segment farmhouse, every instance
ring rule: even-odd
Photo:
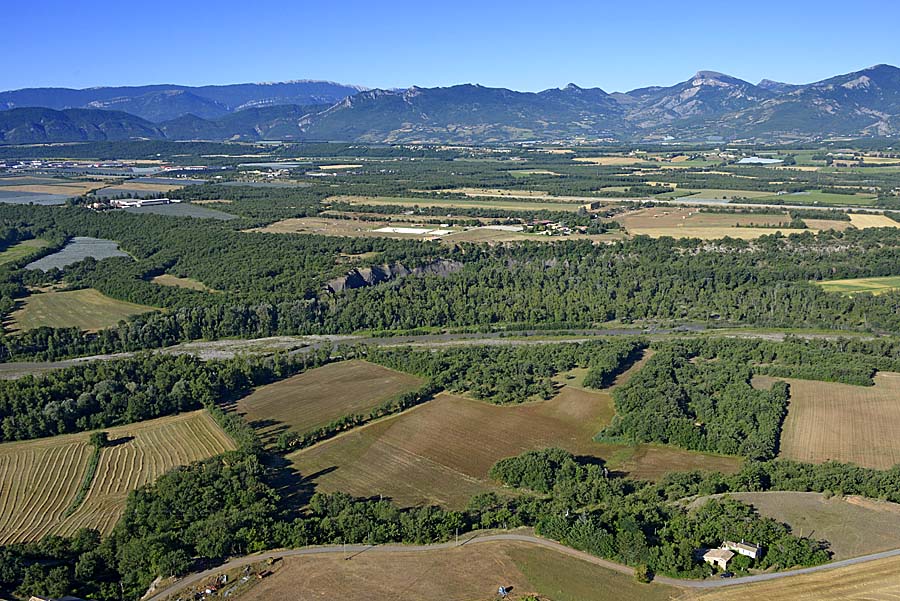
[[[726,549],[710,549],[703,554],[703,560],[710,565],[718,567],[723,570],[726,570],[728,562],[734,557],[734,553]]]
[[[761,549],[759,545],[757,545],[746,543],[743,540],[738,543],[730,541],[724,541],[721,547],[722,549],[726,549],[751,558],[755,560],[758,559],[761,553]]]

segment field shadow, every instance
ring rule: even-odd
[[[248,423],[257,433],[261,440],[268,446],[272,447],[276,445],[281,435],[290,430],[289,425],[283,422],[271,419],[260,419],[248,422]]]
[[[136,438],[133,436],[125,436],[114,439],[110,439],[104,446],[108,447],[112,447],[119,446],[125,444],[134,440]]]
[[[607,462],[603,459],[599,457],[591,455],[576,455],[574,458],[576,462],[580,465],[584,466],[595,465],[601,467],[606,466]]]
[[[280,455],[268,454],[265,462],[274,475],[268,482],[280,497],[280,504],[285,511],[292,515],[298,515],[316,491],[315,480],[320,477],[336,470],[337,466],[326,468],[304,477],[287,458]]]

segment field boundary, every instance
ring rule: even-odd
[[[67,518],[72,515],[78,510],[85,500],[91,488],[96,475],[102,450],[102,446],[95,446],[87,466],[83,480],[74,498],[69,506],[62,515],[63,519]]]

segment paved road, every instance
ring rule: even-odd
[[[234,559],[215,568],[187,576],[167,589],[147,597],[142,601],[161,601],[193,585],[210,579],[228,570],[245,566],[270,558],[282,558],[326,554],[343,554],[348,561],[364,553],[410,553],[427,552],[467,545],[508,541],[530,544],[550,549],[629,576],[633,575],[633,569],[563,545],[554,541],[527,534],[506,533],[470,536],[459,543],[451,542],[428,545],[336,545],[276,551]],[[658,576],[653,580],[658,583],[684,588],[705,589],[726,587],[778,579],[843,567],[900,555],[900,549],[888,551],[802,569],[730,579],[686,580]]]

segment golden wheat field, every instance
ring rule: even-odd
[[[112,445],[103,449],[93,482],[83,503],[69,516],[65,515],[82,484],[92,449],[88,443],[89,433],[81,433],[0,445],[0,544],[36,540],[49,533],[68,535],[83,527],[97,528],[105,534],[110,531],[120,516],[129,491],[151,482],[174,467],[207,458],[235,448],[234,443],[204,410],[107,429]]]
[[[850,213],[850,221],[853,226],[859,229],[887,227],[900,227],[900,223],[884,215],[878,214],[862,214]]]
[[[805,462],[819,463],[831,460],[854,463],[864,467],[886,469],[900,462],[900,374],[882,372],[875,375],[875,386],[859,386],[837,383],[795,379],[777,378],[790,383],[790,402],[781,437],[781,457]],[[753,385],[766,387],[774,378],[756,376]]]

